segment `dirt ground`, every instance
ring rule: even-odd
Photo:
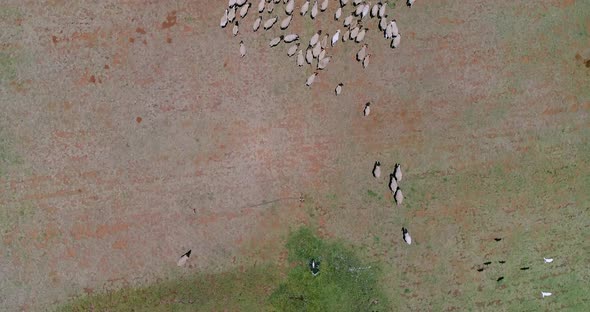
[[[256,15],[252,7],[236,39],[218,24],[227,1],[21,1],[0,2],[0,308],[7,311],[37,311],[63,304],[74,297],[199,272],[222,272],[263,262],[281,263],[285,256],[282,246],[289,229],[305,223],[318,227],[321,235],[349,241],[370,259],[387,265],[383,279],[397,311],[487,310],[550,311],[588,308],[590,245],[590,4],[589,0],[495,1],[417,1],[412,9],[399,4],[391,12],[404,36],[400,48],[392,50],[371,20],[366,40],[372,57],[367,70],[353,59],[360,44],[341,43],[332,50],[333,60],[310,89],[303,85],[313,69],[297,67],[283,45],[269,49],[268,40],[282,33],[278,28],[254,33],[250,27]],[[397,162],[403,164],[405,203],[395,208],[385,180],[375,181],[370,173],[375,160],[382,161],[384,174]],[[336,2],[332,2],[329,12],[314,21],[296,16],[289,30],[300,34],[304,44],[318,28],[331,34],[342,26],[331,19]],[[178,269],[175,260],[189,248],[194,252],[189,267]],[[401,239],[401,226],[408,226],[416,243],[407,247]],[[508,261],[479,272],[474,269],[487,259]],[[249,47],[247,57],[240,59],[238,49],[240,39]],[[370,117],[361,116],[365,102],[373,102]],[[339,81],[344,83],[343,95],[336,97],[332,92]],[[540,300],[540,291],[554,291],[552,300]],[[555,257],[555,263],[544,266],[542,257]],[[517,267],[531,265],[528,276]]]

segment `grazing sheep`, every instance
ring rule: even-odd
[[[331,40],[331,46],[334,47],[334,46],[339,40],[339,36],[341,31],[339,28],[333,36]]]
[[[334,19],[337,21],[341,16],[342,12],[342,8],[340,6],[336,11],[334,15]]]
[[[402,227],[403,239],[408,245],[411,245],[412,241],[411,237],[408,231],[405,227]]]
[[[373,54],[367,54],[363,60],[362,65],[364,69],[368,67],[370,59],[370,56]]]
[[[283,41],[284,37],[282,34],[280,37],[276,37],[272,39],[269,43],[270,48],[271,47],[274,47],[278,45],[281,41],[282,39]]]
[[[340,95],[342,91],[343,85],[343,83],[339,83],[335,89],[335,93],[336,95]]]
[[[381,174],[381,165],[379,161],[376,161],[373,168],[372,173],[375,178],[380,178]]]
[[[303,16],[307,13],[309,7],[310,1],[311,0],[306,0],[306,1],[302,6],[300,11],[300,15]]]
[[[319,40],[319,38],[322,32],[322,30],[320,30],[310,38],[309,46],[312,47],[316,45],[316,44]]]
[[[296,34],[289,34],[285,36],[284,35],[284,40],[286,43],[290,43],[299,39],[299,36]]]
[[[311,87],[312,83],[313,84],[318,73],[319,72],[315,72],[307,78],[306,82],[306,86]]]
[[[288,16],[284,18],[281,22],[280,27],[283,31],[284,30],[289,27],[291,21],[293,16],[292,15],[288,15]]]
[[[367,103],[366,103],[364,108],[363,113],[365,117],[369,115],[371,111],[370,104],[370,102],[369,102]]]
[[[401,165],[398,163],[396,163],[394,169],[394,174],[395,178],[398,182],[402,180],[403,175],[402,174]]]
[[[358,51],[356,56],[357,60],[357,61],[361,61],[365,58],[366,54],[367,44],[364,44],[359,51]]]
[[[260,0],[258,6],[258,12],[261,13],[264,11],[265,5],[265,0]]]
[[[233,26],[232,32],[233,36],[237,36],[239,31],[239,25],[238,21],[235,21],[234,28]]]
[[[402,191],[400,187],[398,186],[396,191],[394,195],[394,200],[395,198],[396,203],[398,206],[402,204],[403,202],[404,197]]]
[[[265,30],[267,30],[271,28],[277,21],[278,20],[278,16],[274,16],[276,17],[271,18],[266,21],[265,22],[263,26]]]
[[[184,266],[190,257],[191,253],[192,250],[189,250],[189,251],[182,255],[179,259],[177,263],[177,266],[182,267],[180,266]]]
[[[542,292],[542,298],[544,298],[552,295],[552,293],[550,292]]]
[[[259,28],[261,24],[262,20],[262,16],[259,16],[255,21],[253,25],[253,31],[256,32]]]
[[[310,17],[314,20],[318,13],[318,2],[317,0],[314,2],[314,6],[313,4]]]
[[[300,67],[304,65],[304,61],[306,60],[304,60],[303,51],[301,50],[299,50],[297,58],[297,65]]]
[[[398,186],[397,182],[394,177],[394,173],[390,174],[390,178],[389,187],[392,192],[395,196],[395,192],[397,191]]]
[[[308,47],[306,51],[306,54],[305,59],[308,64],[311,64],[313,61],[313,57],[314,59],[313,55],[312,48]]]
[[[327,66],[331,59],[331,58],[329,55],[318,61],[317,69],[319,70],[323,70]]]
[[[220,26],[221,28],[225,28],[228,23],[228,11],[226,8],[224,14],[222,17],[220,21]]]
[[[244,57],[246,54],[246,48],[243,41],[244,40],[240,41],[240,47],[239,49],[241,57]]]
[[[251,3],[248,3],[248,4],[242,7],[240,11],[240,17],[243,18],[246,16],[251,5]]]
[[[408,7],[412,7],[413,3],[414,5],[415,0],[407,0],[407,3],[406,3]]]
[[[327,8],[329,3],[329,0],[324,0],[321,5],[320,7],[320,11],[324,12]]]
[[[300,44],[298,43],[297,43],[293,45],[288,49],[287,54],[290,58],[291,57],[297,52],[297,48],[298,49]]]
[[[395,37],[393,38],[391,44],[391,48],[398,48],[400,44],[401,40],[401,33],[400,33]]]
[[[359,43],[363,40],[365,36],[367,31],[369,30],[368,28],[364,28],[358,33],[355,39],[355,42]]]
[[[289,0],[286,5],[285,7],[285,11],[287,15],[291,15],[294,9],[294,0]]]

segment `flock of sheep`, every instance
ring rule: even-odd
[[[318,73],[329,65],[332,58],[327,52],[340,42],[350,41],[362,45],[356,54],[356,59],[365,68],[369,65],[371,54],[368,50],[368,45],[362,42],[370,28],[365,27],[365,22],[373,18],[379,19],[378,26],[385,39],[391,40],[390,44],[391,48],[399,48],[401,41],[401,35],[395,19],[388,20],[388,16],[386,12],[387,4],[380,1],[373,5],[363,0],[350,0],[352,5],[348,6],[349,0],[339,0],[339,4],[333,13],[333,20],[343,22],[344,32],[339,29],[331,36],[320,29],[309,38],[307,45],[302,45],[302,38],[296,33],[283,34],[270,40],[269,45],[272,49],[282,43],[291,44],[287,49],[287,56],[292,57],[296,55],[296,65],[301,67],[307,64],[317,69],[305,81],[306,86],[311,87]],[[265,31],[272,29],[277,23],[281,30],[286,31],[290,26],[296,11],[295,0],[253,0],[258,2],[256,9],[258,15],[251,25],[253,32],[259,31],[261,26]],[[229,0],[228,6],[224,11],[220,21],[220,27],[225,28],[232,24],[232,36],[238,36],[252,5],[249,0]],[[328,10],[331,2],[336,0],[311,0],[300,0],[299,15],[304,19],[308,14],[311,19],[315,19]],[[402,205],[404,198],[400,185],[403,176],[400,163],[396,163],[389,177],[389,188],[397,205]],[[311,271],[314,276],[319,274],[319,261],[311,259],[309,265]],[[402,238],[409,246],[413,242],[407,228],[402,227]],[[381,164],[378,160],[373,167],[372,174],[378,180],[381,176]],[[247,45],[242,39],[239,44],[239,52],[241,57],[245,57],[247,53]],[[190,258],[191,250],[181,256],[178,262],[178,266],[183,266]],[[367,117],[370,113],[370,101],[364,105],[363,115]],[[344,84],[339,82],[334,91],[337,96],[341,94]],[[414,4],[414,0],[407,0],[406,3],[409,8]],[[552,296],[551,292],[542,292],[542,297]],[[280,18],[276,11],[284,11],[285,16]],[[343,11],[350,7],[349,13],[343,18]],[[544,258],[545,263],[551,263],[553,259]],[[283,9],[277,8],[283,1]],[[481,267],[476,270],[482,272],[485,267]],[[484,266],[488,266],[492,262],[485,262]],[[528,266],[520,270],[529,270]],[[496,280],[503,281],[503,276]],[[500,237],[495,240],[500,241]]]
[[[333,16],[334,20],[343,22],[344,32],[339,29],[332,35],[319,30],[311,36],[307,46],[302,46],[299,34],[292,33],[281,35],[270,40],[269,47],[277,47],[282,41],[286,44],[292,44],[287,50],[287,55],[291,57],[297,55],[296,63],[300,68],[307,63],[317,69],[307,78],[305,85],[311,86],[319,72],[327,67],[333,57],[327,54],[329,49],[334,47],[340,41],[345,42],[349,41],[359,43],[363,41],[369,29],[364,26],[365,21],[375,17],[379,19],[378,27],[383,33],[385,39],[391,39],[390,47],[399,48],[401,41],[401,36],[395,19],[388,21],[386,12],[387,4],[382,2],[372,5],[361,0],[351,0],[352,6],[347,6],[349,0],[339,0],[339,5],[336,9]],[[258,31],[261,26],[266,31],[271,29],[278,23],[281,30],[287,30],[291,24],[295,11],[295,0],[283,0],[283,9],[275,8],[282,0],[259,0],[257,8],[258,16],[251,25],[254,32]],[[229,0],[228,8],[224,12],[220,21],[220,27],[224,28],[232,24],[232,34],[237,37],[253,4],[247,0]],[[308,0],[302,3],[299,9],[299,15],[303,17],[309,15],[310,19],[315,19],[329,8],[330,0],[314,0],[313,4]],[[368,51],[368,45],[364,43],[355,56],[365,69],[369,64],[371,55]],[[247,45],[242,39],[239,44],[239,52],[242,58],[247,55]],[[343,10],[351,8],[349,15],[343,18]],[[337,86],[336,95],[342,91],[342,83]],[[280,18],[276,12],[284,10],[285,16]],[[411,7],[415,0],[407,0],[407,5]]]

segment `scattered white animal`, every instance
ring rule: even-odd
[[[355,42],[359,43],[363,40],[365,36],[367,31],[368,31],[368,28],[363,28],[365,29],[360,30],[355,39]]]
[[[335,93],[336,95],[340,95],[342,91],[343,85],[343,83],[339,83],[335,89]]]
[[[371,110],[370,107],[370,102],[369,102],[365,104],[365,109],[364,107],[363,113],[365,117],[369,115]]]
[[[374,165],[374,167],[372,173],[375,178],[380,178],[381,174],[381,165],[379,161],[376,161]]]
[[[400,44],[401,40],[401,33],[400,33],[395,37],[393,38],[391,44],[391,48],[398,48]]]
[[[318,57],[322,50],[322,48],[320,43],[316,43],[316,44],[312,49],[312,54],[314,58],[316,58]]]
[[[244,40],[240,41],[240,47],[239,49],[241,57],[244,57],[246,54],[246,48],[243,41]]]
[[[362,1],[363,0],[353,0],[353,4],[354,6],[358,6]]]
[[[355,39],[358,34],[360,30],[360,25],[357,26],[351,30],[350,35],[350,39],[353,40]]]
[[[253,25],[253,31],[256,32],[259,28],[261,24],[262,20],[262,16],[259,16],[255,21]]]
[[[407,5],[408,7],[412,7],[413,3],[414,5],[415,0],[407,0]]]
[[[342,39],[343,42],[346,42],[349,37],[350,33],[348,29],[347,29],[345,33],[343,34]]]
[[[294,0],[289,0],[286,5],[285,7],[285,11],[287,15],[291,15],[294,9]]]
[[[228,5],[229,8],[233,8],[231,7],[235,6],[236,2],[236,0],[229,0]]]
[[[321,41],[321,46],[324,50],[327,46],[328,40],[329,36],[330,35],[326,34]]]
[[[363,60],[362,64],[363,68],[367,68],[369,64],[371,54],[367,54]]]
[[[284,37],[282,34],[280,37],[276,37],[272,39],[269,43],[270,48],[271,47],[274,47],[278,45]]]
[[[358,51],[356,56],[357,60],[357,61],[361,61],[365,58],[366,54],[367,44],[364,44],[359,51]]]
[[[366,4],[365,4],[362,11],[361,16],[361,18],[363,18],[369,13],[371,6],[370,8],[371,4],[370,2]]]
[[[316,44],[319,40],[319,38],[322,32],[322,30],[320,30],[310,38],[309,46],[312,47],[316,45]]]
[[[234,21],[236,14],[236,7],[231,8],[228,12],[228,20],[230,23]]]
[[[544,262],[547,263],[552,263],[553,261],[553,259],[551,258],[544,258]]]
[[[379,10],[378,15],[380,18],[384,18],[385,16],[385,11],[387,6],[385,3],[383,6],[382,4]]]
[[[380,8],[381,2],[380,2],[376,4],[372,7],[370,14],[371,12],[371,15],[369,16],[373,17],[377,16]]]
[[[552,295],[552,293],[550,292],[542,292],[542,298],[544,298]]]
[[[261,13],[264,11],[265,5],[265,0],[260,0],[259,4],[258,5],[258,12]]]
[[[331,42],[331,46],[333,47],[339,40],[340,30],[339,28],[333,36]]]
[[[395,178],[398,182],[402,180],[402,174],[401,165],[398,163],[396,163],[394,169],[394,174]]]
[[[307,78],[306,82],[306,86],[310,87],[313,84],[318,73],[316,72],[315,72]]]
[[[327,66],[331,59],[331,58],[329,55],[318,61],[317,69],[319,70],[323,70]]]
[[[306,54],[305,59],[308,64],[311,64],[313,61],[314,56],[313,55],[312,48],[310,47],[308,47],[306,51]]]
[[[312,5],[311,15],[310,15],[312,19],[315,19],[316,15],[317,17],[318,11],[318,1],[316,0],[314,3],[313,7]]]
[[[399,30],[395,19],[393,19],[390,24],[391,24],[391,29],[392,37],[389,38],[391,38],[397,36],[399,34]],[[387,39],[389,39],[388,37]]]
[[[320,61],[325,58],[326,54],[326,50],[324,49],[322,49],[318,57],[319,62]]]
[[[292,15],[288,15],[288,16],[284,18],[281,22],[280,27],[283,31],[285,29],[289,26],[292,19]]]
[[[356,6],[358,7],[356,8],[354,13],[357,17],[361,15],[363,11],[365,6],[363,5],[358,5],[360,6]]]
[[[300,44],[298,43],[297,43],[293,45],[288,49],[287,54],[290,58],[291,57],[296,53],[298,48]]]
[[[226,9],[223,16],[222,17],[220,21],[220,26],[221,28],[225,28],[228,23],[228,10]]]
[[[274,8],[274,3],[271,1],[270,0],[267,4],[267,11],[269,14],[273,12]]]
[[[343,7],[348,3],[348,0],[340,0],[340,6]]]
[[[304,60],[303,51],[301,50],[299,50],[297,58],[297,65],[300,67],[304,65],[304,61],[306,60]]]
[[[233,26],[232,32],[233,36],[237,36],[237,35],[239,31],[239,25],[238,21],[235,21],[234,28]]]
[[[342,12],[342,8],[340,6],[336,11],[334,17],[335,20],[339,20],[339,19],[341,16]]]
[[[347,27],[351,24],[354,17],[353,15],[350,15],[346,17],[343,24],[345,26],[343,27]]]
[[[321,5],[320,8],[320,9],[322,12],[326,10],[328,6],[329,0],[324,0]]]
[[[388,25],[387,20],[387,19],[388,18],[384,17],[380,19],[379,26],[380,31],[385,31]]]
[[[289,34],[285,36],[284,35],[284,40],[287,44],[288,43],[295,41],[299,39],[299,36],[296,34]]]
[[[308,10],[310,2],[310,0],[306,0],[306,1],[302,6],[300,11],[300,15],[302,16],[306,14]]]
[[[248,4],[242,7],[240,11],[240,17],[243,18],[246,16],[251,5],[251,3],[248,3]]]
[[[396,191],[394,195],[394,196],[396,203],[398,206],[402,204],[403,202],[404,197],[402,191],[398,186]]]
[[[246,0],[237,0],[236,3],[237,6],[241,6],[245,4],[246,2]]]
[[[278,20],[278,16],[274,16],[276,17],[271,18],[266,21],[265,22],[263,26],[265,30],[267,30],[271,28],[277,21]]]
[[[390,190],[394,193],[394,196],[396,191],[397,191],[398,185],[396,180],[395,179],[393,174],[390,174],[390,179],[389,186]]]
[[[405,227],[402,227],[403,239],[408,245],[411,245],[412,240],[410,235],[408,231]]]
[[[180,267],[185,265],[189,258],[191,254],[191,250],[189,250],[189,251],[182,255],[179,259],[176,265]]]

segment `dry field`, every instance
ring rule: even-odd
[[[227,1],[182,0],[28,1],[6,0],[0,1],[0,311],[50,311],[93,295],[151,285],[144,293],[169,298],[182,281],[201,281],[199,296],[189,299],[203,311],[273,310],[267,299],[293,268],[285,245],[290,232],[305,225],[326,241],[339,241],[365,261],[381,268],[378,279],[392,311],[590,311],[590,90],[590,0],[488,1],[417,0],[411,9],[399,3],[390,11],[404,36],[400,48],[392,50],[371,21],[366,39],[373,57],[365,70],[353,58],[360,44],[340,43],[332,50],[333,60],[309,89],[303,83],[313,70],[286,56],[286,45],[269,48],[268,41],[282,33],[277,26],[268,31],[252,32],[256,0],[237,38],[218,25]],[[318,28],[332,34],[342,26],[331,19],[337,3],[331,1],[330,8],[313,21],[296,15],[289,30],[300,34],[304,44]],[[375,160],[381,161],[385,175],[397,161],[404,166],[404,204],[396,208],[385,179],[375,180],[370,173]],[[179,255],[191,248],[193,255],[185,268],[175,266]],[[410,228],[414,242],[410,247],[401,240],[401,226]],[[238,49],[240,39],[247,43],[248,55],[241,60]],[[362,109],[367,100],[373,102],[371,116],[362,117]],[[242,301],[238,295],[223,295],[240,289],[254,298]],[[339,82],[345,83],[343,95],[336,97],[332,91]],[[104,310],[130,310],[139,302],[131,301],[128,306]],[[494,261],[482,272],[476,271],[485,261]],[[553,297],[541,299],[541,291],[553,291]],[[543,257],[554,257],[554,263],[543,264]]]

